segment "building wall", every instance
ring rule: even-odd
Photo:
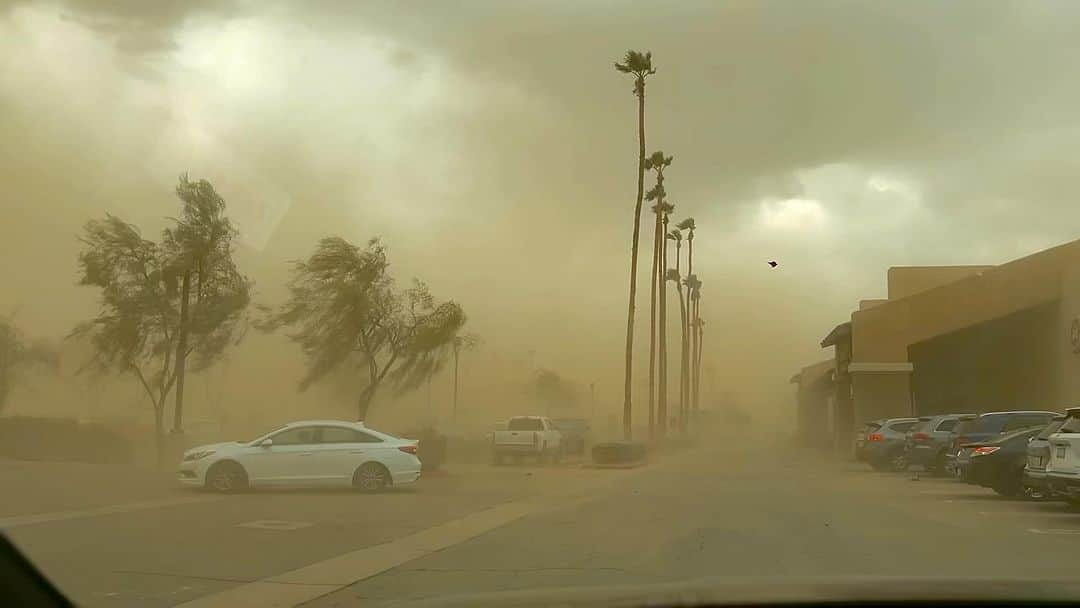
[[[1057,387],[1058,391],[1057,400],[1060,405],[1059,409],[1080,406],[1080,353],[1074,351],[1080,350],[1071,339],[1073,321],[1080,322],[1080,263],[1063,269],[1061,274],[1060,297],[1053,332],[1056,355]]]
[[[851,375],[854,398],[854,416],[856,424],[883,418],[907,417],[912,415],[910,396],[909,373],[903,372],[870,373],[860,372]]]
[[[912,384],[916,412],[920,415],[960,412],[982,413],[988,411],[1015,409],[1059,409],[1059,313],[1057,301],[1020,311],[911,345],[908,350],[914,369]]]
[[[888,299],[893,300],[905,297],[940,286],[948,284],[979,273],[994,267],[987,265],[966,265],[964,266],[920,266],[892,267],[887,270],[888,294]]]

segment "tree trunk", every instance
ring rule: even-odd
[[[687,398],[686,391],[687,385],[686,381],[687,373],[687,338],[686,325],[687,313],[685,300],[682,288],[680,283],[678,288],[680,304],[681,330],[680,366],[679,417],[679,427],[681,431],[686,431],[686,412]]]
[[[658,292],[663,278],[659,268],[660,254],[663,238],[661,231],[661,214],[658,209],[654,230],[654,243],[650,284],[651,292],[650,317],[650,349],[649,372],[649,433],[650,439],[655,439],[656,396],[657,344],[657,306]]]
[[[156,461],[156,466],[159,470],[163,468],[165,463],[165,451],[164,412],[164,395],[160,402],[154,404],[155,426],[155,439]]]
[[[687,325],[686,330],[689,340],[687,358],[688,362],[687,377],[688,406],[686,411],[697,411],[693,394],[693,387],[695,383],[695,367],[693,363],[696,359],[696,299],[695,294],[687,287]],[[693,276],[693,231],[692,229],[688,241],[688,277]]]
[[[459,386],[459,350],[455,347],[454,354],[454,373],[453,396],[453,406],[452,419],[456,424],[457,418]]]
[[[177,434],[183,434],[182,422],[187,350],[189,322],[189,302],[191,282],[191,269],[185,271],[182,282],[180,308],[180,313],[175,360],[176,391],[172,433]]]
[[[694,366],[693,405],[695,416],[700,412],[700,388],[701,370],[703,330],[699,323],[695,329],[696,337],[696,350],[694,354]],[[700,319],[699,303],[694,307],[697,309],[696,314],[698,319]]]
[[[626,335],[623,415],[623,437],[628,440],[632,438],[632,378],[634,327],[636,290],[636,276],[641,211],[643,196],[645,153],[644,106],[645,96],[643,79],[639,79],[636,88],[638,99],[638,129],[639,151],[638,181],[632,242],[628,313]]]
[[[658,439],[664,439],[668,427],[667,388],[667,324],[666,320],[667,308],[666,288],[667,284],[666,276],[667,266],[667,241],[666,236],[667,218],[665,213],[661,230],[661,263],[659,309],[659,375],[658,398]]]
[[[364,422],[366,418],[375,395],[376,386],[373,382],[362,391],[358,400],[358,421]]]

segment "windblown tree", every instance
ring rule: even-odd
[[[175,226],[165,231],[163,243],[170,273],[179,278],[179,313],[174,366],[176,379],[172,432],[183,433],[183,413],[188,344],[193,339],[192,335],[207,331],[227,341],[230,337],[224,326],[207,316],[220,309],[221,298],[242,298],[246,304],[251,285],[239,272],[233,259],[233,239],[239,235],[225,214],[227,204],[207,180],[191,181],[186,174],[180,177],[176,193],[182,204],[181,216],[175,220]]]
[[[650,278],[650,321],[649,396],[649,438],[655,440],[656,400],[657,350],[657,302],[661,286],[664,281],[660,259],[665,239],[662,230],[662,219],[665,193],[664,186],[664,170],[671,164],[673,157],[665,157],[662,151],[656,151],[645,160],[645,169],[656,172],[656,184],[646,195],[646,200],[653,202],[652,210],[655,215],[652,262]]]
[[[8,318],[0,317],[0,414],[4,410],[13,389],[21,373],[35,366],[43,366],[55,370],[58,365],[59,358],[56,350],[42,343],[35,343],[29,342]]]
[[[614,64],[616,70],[621,73],[632,74],[634,78],[634,93],[638,100],[638,134],[639,152],[637,189],[631,252],[631,261],[625,358],[623,421],[623,432],[626,439],[632,438],[632,370],[637,268],[641,212],[644,194],[645,153],[646,147],[644,121],[645,93],[646,78],[656,72],[652,65],[650,52],[643,53],[631,50],[625,54],[623,62]]]
[[[286,328],[288,337],[299,345],[307,358],[307,369],[299,388],[304,390],[341,366],[354,365],[363,372],[365,383],[357,399],[357,418],[364,420],[381,385],[386,381],[400,393],[415,389],[445,364],[447,350],[464,325],[467,318],[460,306],[452,301],[437,302],[424,284],[415,280],[412,288],[395,291],[384,246],[377,240],[372,240],[362,249],[337,236],[321,239],[310,258],[293,263],[292,277],[288,283],[289,299],[277,312],[272,312],[258,326],[266,332]]]
[[[452,399],[453,409],[452,419],[456,422],[458,409],[459,389],[459,365],[462,352],[472,350],[479,346],[480,342],[479,337],[474,334],[454,335],[451,345],[453,356],[453,395]]]
[[[80,284],[100,289],[100,311],[96,317],[77,326],[70,337],[88,340],[94,351],[92,357],[80,370],[129,374],[138,380],[152,405],[159,465],[163,456],[164,415],[167,397],[175,386],[177,376],[174,360],[179,339],[180,313],[177,276],[171,265],[172,258],[163,246],[142,237],[138,228],[108,214],[104,220],[94,220],[86,223],[81,240],[83,249],[78,258]],[[198,371],[211,365],[236,338],[248,301],[247,283],[241,282],[228,291],[205,300],[198,315],[193,315],[191,337],[181,355],[192,358],[191,370]]]

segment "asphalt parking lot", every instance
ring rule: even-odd
[[[560,467],[456,465],[410,489],[367,495],[346,491],[273,491],[221,496],[176,488],[166,476],[141,472],[151,479],[125,484],[119,472],[77,466],[69,477],[61,476],[67,465],[0,463],[0,474],[10,490],[23,482],[17,505],[4,504],[0,525],[65,592],[85,606],[380,606],[491,591],[675,582],[708,577],[739,579],[764,576],[779,583],[795,577],[932,577],[936,579],[1072,580],[1080,514],[1062,503],[1000,498],[991,491],[951,479],[876,472],[861,464],[834,461],[794,450],[755,450],[753,445],[715,445],[672,453],[634,470],[600,470],[574,465]]]

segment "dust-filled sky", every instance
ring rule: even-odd
[[[676,156],[665,183],[678,217],[693,215],[699,225],[695,268],[704,282],[702,316],[707,320],[706,363],[717,369],[718,385],[761,403],[790,394],[786,381],[796,368],[827,356],[816,343],[863,298],[883,297],[888,265],[998,263],[1075,237],[1079,89],[1080,5],[1074,2],[922,1],[653,2],[607,1],[373,2],[155,2],[136,0],[54,3],[0,1],[0,167],[4,188],[0,219],[0,306],[31,334],[57,336],[94,312],[93,294],[74,286],[78,228],[88,219],[113,212],[155,234],[178,207],[171,190],[180,172],[213,181],[245,237],[240,259],[266,304],[278,302],[286,261],[306,254],[319,237],[335,233],[359,243],[378,235],[388,244],[396,276],[425,278],[437,295],[461,301],[490,352],[512,357],[534,350],[538,361],[582,383],[596,382],[604,402],[618,402],[636,171],[636,107],[630,80],[611,68],[628,47],[652,51],[658,73],[648,81],[646,114],[648,146]],[[648,339],[647,290],[639,300],[638,345]]]

